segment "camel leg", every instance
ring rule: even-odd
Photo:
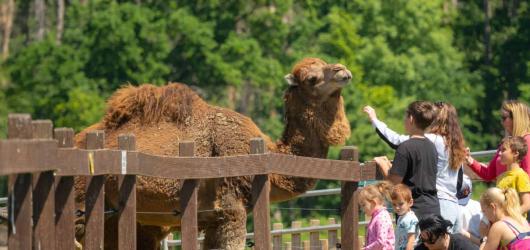
[[[246,211],[240,203],[236,208],[228,209],[218,212],[215,220],[207,224],[205,230],[205,237],[203,249],[209,249],[243,250],[245,246],[246,224]]]

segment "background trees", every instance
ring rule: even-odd
[[[402,111],[411,100],[420,99],[449,101],[457,107],[462,121],[466,140],[472,150],[495,148],[501,133],[498,110],[502,101],[507,98],[530,99],[530,0],[478,0],[462,1],[384,0],[284,1],[275,0],[229,1],[205,0],[142,0],[94,0],[88,1],[0,0],[0,32],[2,47],[0,66],[0,135],[5,135],[5,120],[7,112],[29,112],[36,118],[51,118],[56,125],[73,127],[79,130],[99,120],[104,111],[104,101],[111,93],[124,84],[182,82],[192,85],[208,102],[234,109],[253,118],[265,132],[275,138],[280,136],[282,125],[282,93],[285,86],[283,77],[297,60],[310,56],[320,57],[330,62],[340,62],[353,71],[354,79],[344,91],[347,113],[351,123],[352,136],[347,143],[360,146],[362,160],[381,154],[391,154],[391,150],[379,140],[361,110],[368,103],[376,108],[381,118],[391,126],[402,131]],[[334,158],[338,149],[333,149],[329,156]]]

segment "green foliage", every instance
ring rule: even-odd
[[[359,146],[362,161],[378,155],[393,156],[393,151],[377,136],[362,109],[367,104],[377,109],[378,117],[392,128],[402,133],[403,112],[409,102],[418,99],[450,101],[458,109],[466,141],[473,151],[496,147],[502,130],[498,117],[499,104],[507,97],[530,101],[530,5],[528,1],[490,0],[490,19],[486,23],[483,0],[458,1],[458,6],[453,6],[453,1],[393,0],[278,1],[160,0],[133,1],[97,0],[92,1],[70,1],[66,8],[64,34],[60,44],[55,41],[55,20],[54,3],[48,3],[47,20],[48,35],[41,41],[35,41],[36,22],[30,1],[17,1],[9,58],[0,64],[0,136],[5,135],[7,112],[29,112],[35,118],[53,119],[56,126],[73,127],[78,131],[100,119],[104,111],[104,100],[125,83],[139,84],[146,82],[161,84],[171,81],[183,82],[193,86],[208,102],[233,109],[251,117],[265,133],[276,139],[281,135],[283,126],[283,92],[286,87],[283,76],[288,73],[295,62],[305,57],[319,57],[329,62],[344,64],[353,72],[353,80],[342,92],[353,134],[346,144]],[[337,197],[321,197],[316,200],[287,202],[290,207],[332,208],[337,206]],[[339,183],[320,181],[318,188],[336,187]],[[329,153],[329,158],[337,158],[340,147],[332,147]],[[294,216],[285,211],[282,216]]]

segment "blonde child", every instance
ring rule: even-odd
[[[508,137],[504,139],[500,148],[500,161],[509,169],[497,178],[496,186],[501,189],[512,188],[517,191],[521,204],[521,212],[524,214],[530,210],[530,179],[527,173],[520,167],[520,163],[527,153],[528,147],[525,140],[521,137]]]
[[[362,189],[359,194],[359,202],[366,215],[372,216],[367,227],[364,250],[394,250],[394,236],[392,220],[390,215],[385,206],[385,198],[389,192],[390,184],[387,182],[380,182],[376,184],[367,186]]]
[[[488,235],[481,240],[480,250],[489,250],[504,249],[509,250],[530,249],[530,227],[525,219],[521,214],[519,202],[519,197],[516,191],[512,188],[504,189],[494,187],[488,189],[481,197],[480,201],[482,210],[486,218],[492,222]]]
[[[396,224],[395,237],[396,242],[395,245],[395,250],[413,250],[416,243],[418,232],[417,223],[418,225],[418,219],[415,214],[411,209],[413,204],[413,200],[411,191],[409,187],[403,184],[398,184],[393,187],[390,196],[394,211],[399,217]]]

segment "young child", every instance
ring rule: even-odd
[[[388,191],[390,184],[386,182],[379,182],[379,183],[367,186],[361,189],[359,193],[359,202],[366,215],[372,216],[367,226],[364,250],[394,250],[394,236],[392,220],[389,213],[384,205],[385,201],[385,195]]]
[[[390,197],[392,202],[393,208],[395,212],[399,217],[396,224],[395,237],[396,242],[395,246],[395,250],[413,250],[416,243],[418,232],[417,223],[418,225],[418,219],[415,214],[411,209],[413,203],[412,194],[408,186],[402,184],[398,184],[393,187]]]
[[[425,101],[415,101],[408,106],[406,111],[404,123],[405,129],[409,135],[409,139],[400,144],[397,148],[394,159],[393,164],[385,157],[376,157],[375,160],[380,168],[385,178],[396,184],[403,183],[411,189],[412,195],[414,202],[412,209],[420,220],[427,215],[435,214],[440,215],[440,207],[437,195],[436,183],[437,169],[437,152],[434,144],[424,135],[426,130],[435,118],[436,110],[432,103]]]
[[[519,195],[521,206],[521,212],[524,214],[530,210],[530,179],[527,173],[521,169],[520,164],[519,164],[526,154],[528,149],[526,142],[522,137],[508,137],[503,140],[500,151],[500,162],[506,166],[508,170],[498,177],[497,178],[496,186],[501,189],[512,188],[516,190]]]
[[[472,187],[472,183],[468,176],[464,174],[463,179],[462,187],[457,194],[457,198],[459,199],[459,206],[460,204],[462,226],[460,234],[467,238],[472,242],[478,246],[480,243],[481,234],[480,233],[480,223],[483,217],[481,210],[480,202],[471,199]]]

